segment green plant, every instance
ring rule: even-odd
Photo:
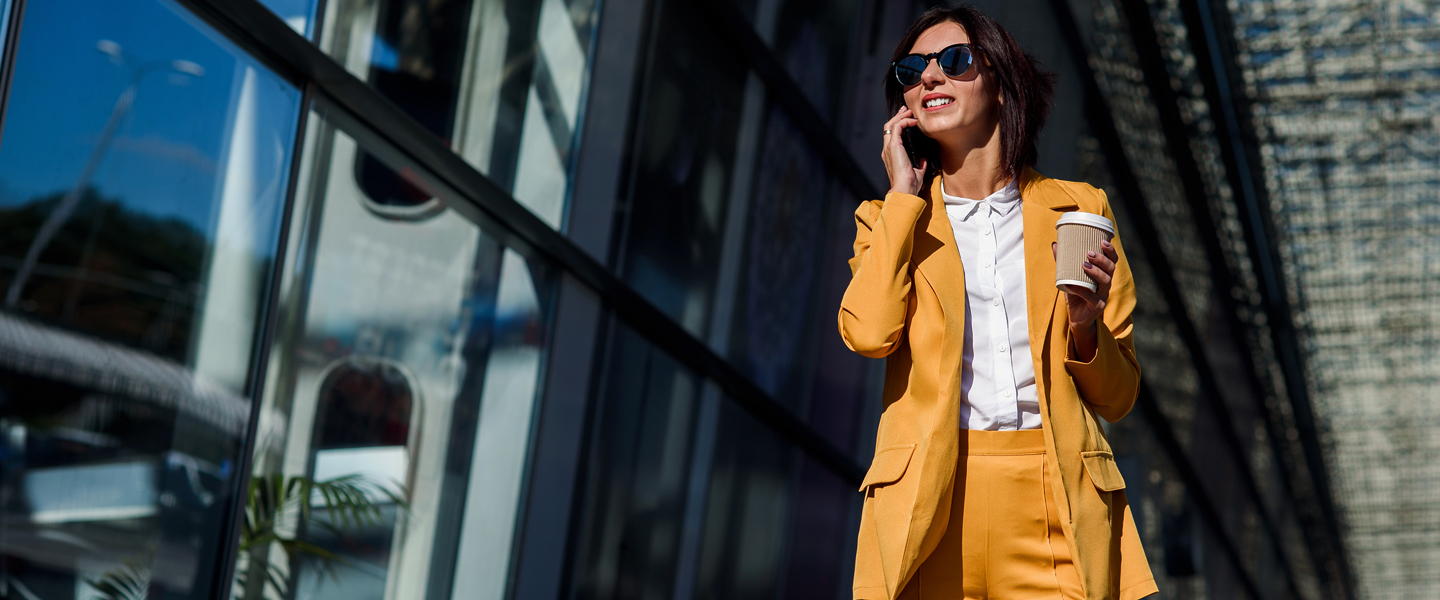
[[[239,553],[245,562],[237,574],[240,597],[249,600],[261,600],[267,585],[283,597],[287,589],[287,573],[297,557],[308,556],[316,560],[334,578],[334,566],[349,563],[343,556],[301,539],[299,534],[308,527],[319,527],[340,536],[382,523],[381,503],[374,499],[379,495],[403,511],[408,507],[402,493],[357,474],[317,482],[307,477],[259,476],[252,478],[248,489],[244,526],[240,535]],[[268,559],[271,546],[278,546],[286,555],[286,568],[282,569]],[[315,498],[322,500],[328,519],[312,519],[312,505]]]
[[[150,579],[150,571],[145,565],[132,559],[126,559],[121,565],[103,573],[99,579],[85,581],[96,590],[98,600],[143,600],[147,598]]]
[[[308,526],[320,527],[340,537],[382,523],[382,505],[373,498],[379,495],[401,509],[403,515],[408,506],[403,497],[403,491],[397,492],[357,473],[318,482],[306,477],[273,475],[252,478],[247,492],[245,522],[240,536],[239,553],[244,560],[243,567],[237,573],[237,597],[249,600],[262,600],[267,585],[283,597],[287,589],[287,572],[269,561],[268,552],[273,544],[285,552],[287,566],[300,556],[312,556],[333,578],[335,564],[349,564],[343,556],[298,538],[299,534]],[[103,573],[100,578],[86,582],[96,590],[98,600],[146,600],[151,576],[149,567],[133,559],[127,559],[119,566]],[[318,496],[327,512],[328,520],[312,520],[312,500]],[[263,573],[263,577],[251,577],[257,573]]]

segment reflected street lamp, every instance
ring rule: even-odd
[[[27,253],[6,294],[5,307],[14,307],[18,304],[21,293],[38,260],[39,256],[73,214],[77,207],[84,190],[89,184],[123,119],[133,105],[140,84],[145,75],[153,72],[166,71],[199,78],[204,75],[204,68],[198,64],[185,60],[159,61],[142,62],[132,67],[130,83],[120,95],[99,138],[74,186],[46,218],[29,247]],[[120,44],[108,39],[101,39],[96,46],[97,50],[109,56],[116,65],[125,65],[135,62],[123,50]]]

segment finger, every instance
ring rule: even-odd
[[[1052,242],[1051,249],[1052,247],[1052,254],[1058,261],[1058,245],[1056,242]]]
[[[908,154],[903,151],[903,139],[902,134],[905,128],[918,124],[918,120],[913,118],[906,118],[897,116],[897,118],[890,126],[892,134],[887,137],[887,146],[893,151],[906,156],[908,161]]]
[[[1101,246],[1104,253],[1113,263],[1118,263],[1118,255],[1117,251],[1112,243],[1108,241],[1102,241]]]
[[[1113,274],[1115,266],[1111,259],[1101,253],[1091,251],[1087,253],[1087,261],[1099,268],[1107,274]]]
[[[918,120],[898,115],[893,119],[887,123],[886,128],[892,133],[886,137],[887,143],[894,144],[901,144],[901,133],[908,127],[917,124]]]
[[[892,133],[897,133],[893,131],[896,122],[901,119],[904,114],[908,111],[908,107],[902,106],[899,110],[886,121],[883,129],[892,130]]]
[[[891,133],[885,136],[885,151],[891,153],[898,153],[897,156],[907,156],[908,163],[908,156],[903,150],[903,140],[901,135],[903,128],[899,125],[898,121],[889,125]]]
[[[1086,263],[1081,266],[1091,278],[1095,280],[1097,287],[1107,290],[1112,278],[1111,274],[1106,272],[1095,265],[1090,263]]]

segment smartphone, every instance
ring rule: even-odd
[[[920,151],[922,140],[929,140],[917,128],[912,126],[905,129],[901,134],[903,147],[904,147],[912,167],[918,167],[923,156]]]

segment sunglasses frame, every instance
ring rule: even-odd
[[[921,74],[927,68],[932,60],[938,60],[941,54],[956,48],[963,47],[969,52],[970,60],[965,70],[954,74],[948,72],[942,64],[940,65],[942,72],[952,79],[962,76],[974,67],[976,52],[980,50],[980,46],[970,43],[958,43],[946,47],[936,52],[928,54],[911,53],[891,63],[892,75],[901,86],[906,88],[920,84],[919,80],[913,83],[907,84],[900,78],[898,67],[901,62],[911,57],[918,57],[925,61],[925,66],[920,70]]]

